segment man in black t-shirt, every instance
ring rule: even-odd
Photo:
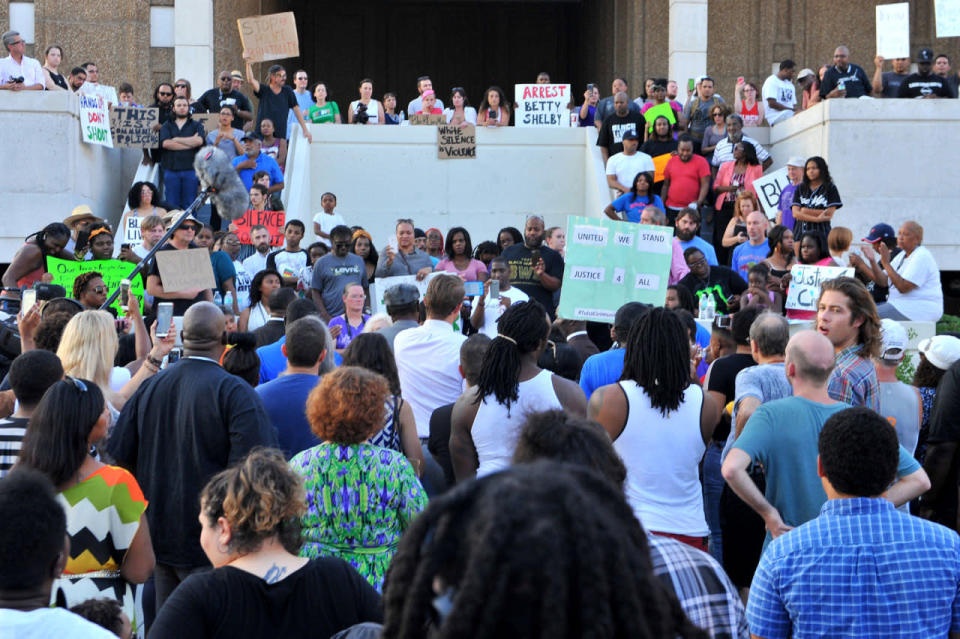
[[[234,107],[239,118],[244,121],[250,121],[253,117],[251,103],[247,97],[238,91],[232,88],[232,79],[229,71],[223,70],[218,77],[218,88],[212,88],[202,94],[197,103],[206,113],[218,113],[223,106],[229,105]],[[237,128],[241,128],[242,122],[236,122]]]
[[[270,119],[274,125],[274,135],[278,138],[289,138],[290,133],[287,129],[287,119],[290,108],[292,109],[302,129],[304,136],[312,143],[312,137],[304,120],[295,94],[292,89],[284,84],[286,77],[285,69],[280,65],[272,65],[269,69],[269,83],[265,87],[254,77],[249,54],[245,51],[246,72],[248,81],[254,90],[254,94],[260,101],[257,113],[257,131],[263,119]]]
[[[630,111],[629,106],[631,102],[625,91],[614,95],[614,113],[605,117],[601,126],[596,144],[600,147],[605,166],[609,157],[623,151],[623,135],[629,131],[641,136],[645,120],[641,114]]]
[[[834,66],[828,68],[824,75],[820,90],[821,99],[838,98],[857,98],[871,94],[873,88],[870,80],[863,69],[859,66],[849,62],[849,49],[842,45],[836,48],[833,56]]]
[[[690,247],[684,251],[684,258],[691,271],[677,283],[688,289],[695,298],[695,307],[697,307],[701,296],[708,294],[713,296],[716,306],[716,313],[720,315],[734,312],[740,308],[740,295],[747,290],[747,285],[740,275],[731,269],[724,266],[710,266],[700,248]]]
[[[174,100],[174,117],[166,121],[161,127],[159,134],[161,153],[161,166],[163,170],[163,197],[174,208],[187,209],[197,195],[199,183],[193,167],[193,161],[199,149],[204,143],[205,134],[202,124],[191,119],[189,111],[189,99],[177,96]]]
[[[147,280],[147,293],[157,299],[156,303],[169,301],[174,304],[173,316],[183,316],[191,305],[201,301],[213,301],[212,289],[200,289],[185,291],[166,291],[163,286],[158,262],[155,258],[151,264]],[[193,242],[194,237],[201,227],[200,221],[190,215],[160,250],[182,250],[194,248],[198,248]],[[167,221],[171,223],[176,219],[171,215]]]
[[[945,79],[937,74],[932,73],[932,67],[934,59],[933,50],[925,48],[918,53],[918,72],[909,75],[901,82],[898,94],[898,98],[947,98],[952,97],[952,93]]]
[[[513,244],[504,250],[501,257],[506,261],[510,269],[510,280],[513,285],[545,307],[552,320],[555,316],[553,293],[561,287],[564,264],[562,257],[543,243],[544,235],[544,221],[540,215],[532,215],[527,218],[524,233],[524,244]]]

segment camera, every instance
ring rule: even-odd
[[[370,116],[367,111],[368,108],[367,105],[362,103],[357,104],[357,109],[354,117],[354,121],[359,124],[367,124],[369,120]]]

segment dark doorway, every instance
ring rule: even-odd
[[[439,98],[448,103],[452,87],[464,87],[473,107],[479,104],[487,87],[498,84],[512,103],[514,83],[534,83],[539,71],[548,71],[553,82],[573,84],[572,94],[579,104],[587,79],[582,46],[590,46],[580,31],[584,6],[579,2],[540,1],[536,2],[366,0],[355,5],[313,0],[289,0],[289,6],[296,13],[302,63],[312,81],[323,80],[328,84],[329,99],[336,101],[344,114],[349,103],[358,98],[359,80],[370,77],[374,83],[374,97],[379,100],[388,91],[398,94],[398,109],[406,109],[407,102],[416,97],[416,77],[429,74]]]

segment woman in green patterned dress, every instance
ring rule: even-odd
[[[290,460],[290,466],[304,478],[308,510],[302,520],[305,543],[300,554],[306,557],[334,556],[346,560],[379,591],[398,542],[411,520],[427,506],[426,494],[408,460],[399,452],[369,444],[367,440],[383,427],[384,404],[390,392],[387,381],[380,375],[364,369],[346,366],[324,376],[308,397],[306,411],[313,433],[324,442],[298,454]]]

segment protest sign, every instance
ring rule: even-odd
[[[199,123],[203,126],[204,133],[204,137],[212,131],[216,130],[219,126],[219,113],[196,113],[191,115],[191,119]]]
[[[956,37],[960,36],[960,0],[934,0],[936,29],[936,38]]]
[[[295,57],[299,57],[298,37],[295,19],[293,11],[274,14],[242,18],[237,20],[243,51],[250,54],[251,62],[259,62],[276,60]]]
[[[133,263],[114,259],[108,260],[96,260],[82,261],[68,260],[46,256],[47,270],[53,277],[52,283],[62,286],[66,289],[67,295],[72,297],[74,279],[83,272],[96,271],[100,273],[107,289],[107,296],[120,287],[121,280],[128,278],[137,265]],[[143,279],[139,276],[131,279],[131,291],[140,302],[140,308],[142,312],[144,290]],[[122,317],[123,313],[119,297],[111,305]]]
[[[113,148],[113,143],[110,126],[110,116],[107,109],[107,103],[102,96],[78,94],[81,137],[84,143],[100,145]]]
[[[411,126],[416,125],[432,125],[434,126],[446,124],[446,119],[444,115],[440,114],[421,114],[413,114],[409,116],[409,122]]]
[[[115,106],[110,109],[110,123],[114,145],[118,148],[159,148],[159,128],[156,132],[152,129],[158,123],[159,109],[155,108],[121,107]]]
[[[816,311],[822,282],[843,276],[854,277],[854,269],[847,267],[836,267],[796,264],[791,269],[791,278],[785,307],[789,309],[809,311]]]
[[[164,291],[169,293],[199,289],[212,289],[216,287],[216,283],[208,250],[203,248],[158,251],[155,256],[160,273]]]
[[[386,291],[393,286],[399,284],[411,284],[417,288],[419,292],[421,301],[423,300],[428,284],[439,272],[435,272],[430,274],[421,281],[417,281],[416,275],[410,275],[386,277],[379,277],[373,282],[369,286],[371,309],[373,314],[388,312],[383,298]]]
[[[667,163],[674,154],[668,153],[652,157],[655,168],[654,182],[662,182],[664,179],[664,173]]]
[[[785,167],[771,173],[769,173],[754,181],[753,185],[762,208],[767,217],[772,219],[776,217],[779,207],[779,200],[782,189],[789,184],[789,179],[787,173],[787,168]]]
[[[517,105],[517,109],[515,122],[517,127],[529,127],[568,128],[572,125],[569,108],[571,100],[569,84],[515,84],[515,101]]]
[[[120,223],[118,227],[117,237],[120,245],[124,244],[139,245],[142,241],[140,225],[143,218],[137,216],[135,212],[127,210],[121,217]]]
[[[476,159],[476,134],[474,125],[467,125],[463,127],[456,125],[442,125],[437,127],[438,145],[438,158],[442,160],[447,159]]]
[[[889,59],[910,57],[909,33],[909,2],[876,6],[876,55]]]
[[[264,225],[270,233],[270,246],[282,246],[284,242],[285,211],[267,211],[248,209],[242,218],[234,220],[233,224],[237,227],[236,233],[242,244],[251,244],[250,233],[253,225]]]
[[[601,218],[568,216],[566,255],[561,294],[557,315],[566,319],[589,320],[612,323],[617,309],[627,302],[635,301],[662,306],[665,297],[673,248],[673,228],[644,225]]]

